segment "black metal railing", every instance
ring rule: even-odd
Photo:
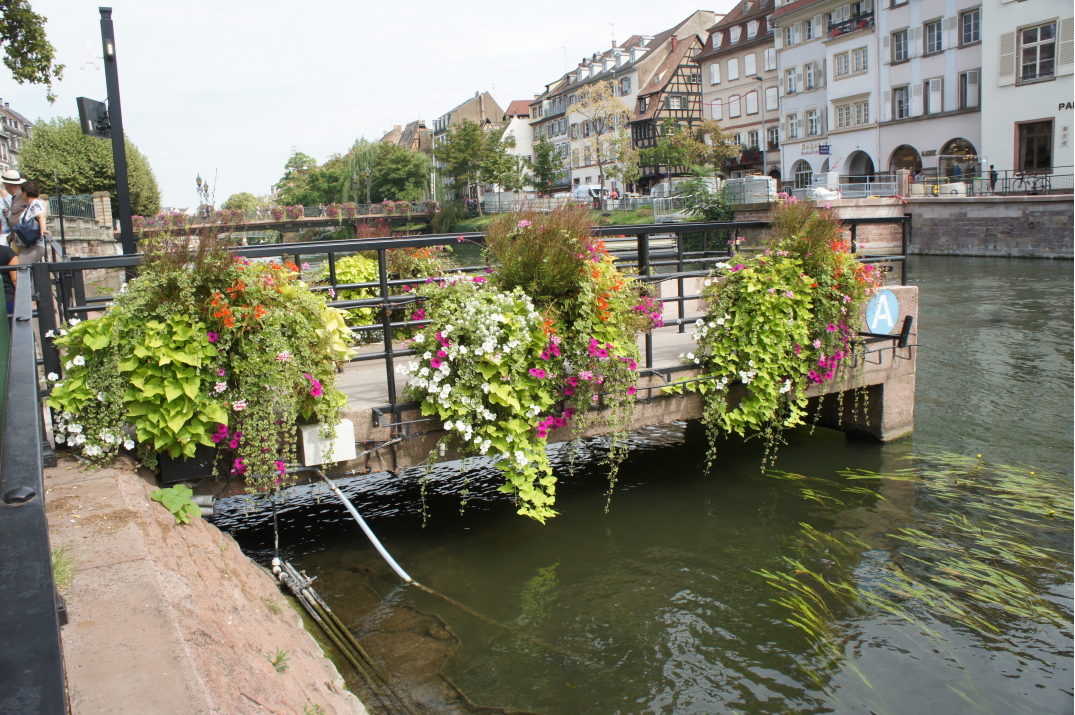
[[[874,26],[874,14],[872,12],[860,14],[843,21],[835,23],[829,23],[827,27],[829,37],[835,37],[852,32],[872,27]]]
[[[372,308],[378,316],[374,323],[349,326],[354,334],[379,340],[382,349],[358,354],[352,362],[384,361],[390,411],[398,417],[395,383],[395,360],[417,354],[415,350],[396,345],[393,336],[401,330],[428,325],[433,321],[399,319],[399,310],[422,300],[412,292],[404,292],[404,287],[424,284],[428,279],[392,277],[387,270],[387,250],[451,246],[461,242],[484,243],[484,233],[468,233],[238,247],[235,252],[249,258],[285,258],[298,264],[318,260],[327,268],[327,283],[311,288],[335,296],[345,289],[365,289],[374,294],[370,297],[344,300],[332,299],[326,304],[341,309]],[[687,303],[702,298],[699,293],[685,293],[688,279],[708,276],[715,263],[731,259],[740,250],[739,241],[745,231],[763,231],[771,227],[767,220],[598,227],[593,230],[595,235],[609,240],[610,250],[619,267],[635,271],[643,282],[654,284],[675,280],[676,294],[659,297],[665,303],[677,304],[676,317],[665,320],[663,330],[686,332],[686,327],[703,316],[686,316]],[[105,310],[112,297],[86,298],[82,275],[86,270],[127,269],[138,265],[140,256],[79,259],[35,266],[35,286],[53,284],[58,301],[54,304],[52,290],[39,291],[39,329],[44,336],[57,327],[57,318],[63,320]],[[910,215],[895,217],[845,219],[844,224],[850,228],[853,251],[858,249],[858,225],[901,224],[900,254],[859,257],[862,262],[884,264],[888,271],[900,266],[901,283],[905,281],[904,265],[910,228]],[[360,252],[377,254],[378,279],[370,282],[341,283],[335,270],[338,257]],[[44,338],[43,361],[46,372],[62,373],[59,356],[48,337]],[[653,334],[645,335],[644,367],[653,369]],[[485,271],[486,264],[452,267],[451,272],[463,274]]]
[[[6,271],[16,270],[17,284],[6,371],[6,387],[0,455],[0,664],[0,711],[30,715],[63,715],[67,709],[60,627],[59,601],[54,583],[43,487],[42,420],[33,319],[33,298],[29,267],[2,268]]]

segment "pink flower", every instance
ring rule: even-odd
[[[596,356],[602,359],[608,358],[609,354],[607,349],[601,348],[596,351]]]
[[[573,396],[573,395],[575,391],[575,387],[568,385],[570,386],[568,386],[564,388],[564,392],[565,396],[569,397]]]
[[[799,355],[801,352],[801,347],[799,344],[795,344],[794,349],[795,355]]]
[[[442,358],[442,359],[447,357],[447,352],[442,349],[437,351],[437,357]]]
[[[233,472],[239,475],[245,474],[248,468],[245,466],[243,458],[237,458],[234,463]]]
[[[835,324],[829,323],[827,327],[828,332],[834,332],[838,329],[837,328]]]
[[[443,363],[439,357],[435,357],[431,360],[430,364],[433,369],[439,369]]]
[[[522,228],[526,228],[532,225],[531,221],[526,220],[522,220],[517,223],[517,227]]]
[[[212,331],[207,331],[207,338],[210,343],[215,343],[219,340],[219,335]]]
[[[830,369],[825,375],[825,380],[832,380],[834,376],[834,369]]]
[[[314,397],[318,397],[322,396],[323,392],[321,384],[315,380],[312,388],[311,389],[311,395]]]
[[[821,342],[819,339],[815,339],[812,344],[815,349],[820,349],[821,347]]]
[[[411,317],[416,320],[421,320],[425,319],[425,314],[424,309],[419,308],[414,311]]]
[[[732,268],[732,272],[737,272],[737,271],[745,269],[745,265],[743,264],[737,264]]]
[[[226,373],[225,368],[224,370],[223,368],[219,370],[217,374],[221,377],[224,377]]]
[[[286,471],[286,466],[284,462],[280,460],[276,460],[275,464],[276,468],[282,477]]]
[[[635,395],[637,391],[636,387],[632,384],[628,389],[628,395],[631,396]]]
[[[233,410],[237,411],[241,411],[246,409],[247,405],[247,400],[235,400],[232,405]]]
[[[591,381],[593,379],[593,375],[592,371],[582,370],[578,373],[578,377],[583,380]]]
[[[290,352],[286,350],[279,352],[276,359],[280,362],[290,362],[292,357]]]
[[[568,383],[569,383],[571,387],[576,387],[578,384],[578,378],[575,376],[570,376],[572,377],[568,378]]]
[[[539,379],[544,379],[546,376],[546,370],[539,368],[529,368],[529,373],[533,376]]]

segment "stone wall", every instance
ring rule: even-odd
[[[906,212],[902,199],[894,197],[857,199],[839,199],[831,201],[827,205],[834,209],[841,219],[859,218],[900,217]],[[869,255],[895,255],[901,252],[901,229],[899,224],[857,226],[855,237],[859,251]],[[734,207],[735,221],[744,221],[769,220],[770,214],[769,207]],[[766,230],[750,230],[745,233],[748,242],[760,241],[771,233]],[[845,228],[844,235],[845,240],[851,242],[851,232],[849,228]]]
[[[907,200],[907,209],[913,216],[913,230],[908,252],[914,254],[981,256],[1008,256],[1062,258],[1073,259],[1073,234],[1075,230],[1073,219],[1073,197],[1069,195],[1047,196],[945,198],[917,198]]]

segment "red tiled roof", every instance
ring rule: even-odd
[[[530,106],[530,101],[526,100],[514,100],[509,103],[506,112],[506,117],[521,116],[528,117],[530,113],[529,104]]]
[[[820,2],[823,0],[795,0],[797,1],[785,5],[776,10],[771,17],[775,20],[780,17]]]

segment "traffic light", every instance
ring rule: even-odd
[[[82,97],[76,99],[82,133],[88,136],[107,139],[111,139],[111,128],[106,103]]]

